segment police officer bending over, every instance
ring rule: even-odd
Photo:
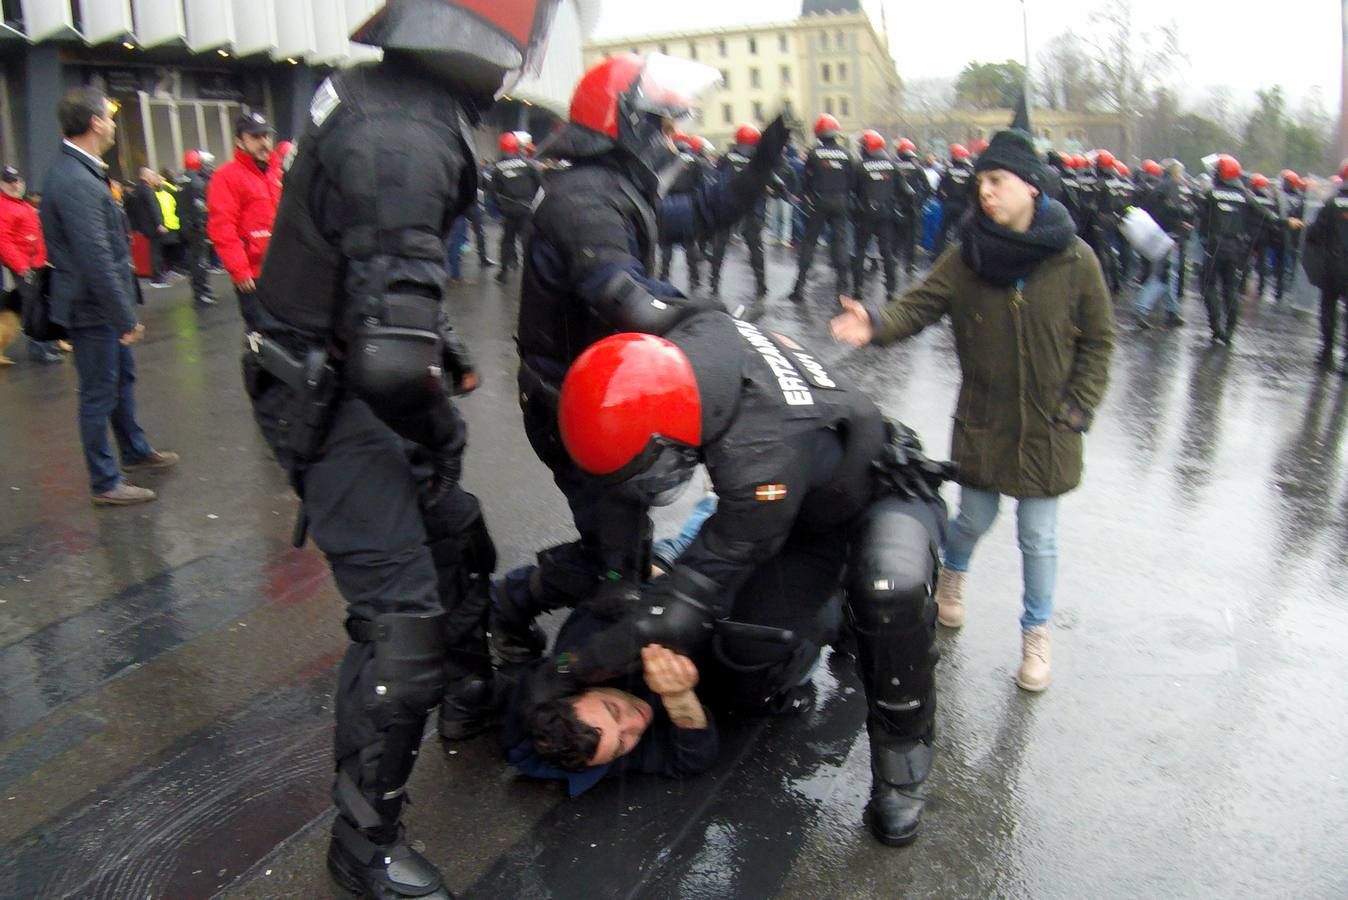
[[[302,500],[304,517],[348,605],[346,627],[352,641],[340,666],[336,698],[336,818],[327,857],[330,871],[343,887],[371,898],[449,897],[440,873],[405,837],[401,813],[427,715],[449,693],[447,731],[468,734],[489,673],[482,625],[494,552],[475,499],[458,486],[466,430],[450,392],[471,388],[476,379],[444,316],[444,243],[451,224],[476,198],[478,164],[467,133],[508,77],[523,70],[544,38],[556,5],[552,0],[503,0],[491,5],[430,0],[391,0],[354,33],[353,40],[384,48],[384,61],[335,73],[316,92],[283,197],[257,291],[260,315],[244,358],[244,377],[257,422]]]
[[[613,581],[639,582],[645,575],[644,542],[633,551],[631,535],[650,535],[645,508],[616,496],[574,465],[558,437],[557,404],[562,379],[571,362],[594,341],[618,331],[663,332],[694,310],[720,307],[712,297],[687,297],[671,285],[652,277],[658,237],[676,242],[707,235],[742,218],[762,197],[788,136],[780,117],[765,129],[747,167],[687,193],[664,198],[664,187],[677,179],[679,158],[671,141],[675,118],[687,115],[696,92],[720,79],[714,68],[659,55],[618,54],[597,64],[582,78],[573,97],[569,125],[538,153],[570,161],[570,167],[546,174],[543,199],[536,208],[523,278],[518,331],[520,400],[528,440],[568,500],[581,540],[541,551],[538,566],[511,573],[498,594],[492,648],[506,661],[527,661],[542,653],[543,637],[530,627],[536,612],[573,604]]]
[[[950,472],[924,458],[912,432],[886,422],[870,399],[826,369],[816,357],[793,343],[717,311],[690,316],[660,337],[625,333],[604,339],[577,358],[562,388],[559,419],[566,448],[579,467],[604,483],[606,490],[645,505],[670,503],[701,462],[707,468],[719,505],[667,574],[640,595],[635,589],[610,607],[637,611],[531,676],[533,702],[546,712],[548,703],[635,665],[639,648],[654,643],[693,656],[709,647],[749,678],[747,698],[768,702],[780,685],[798,682],[819,649],[715,634],[722,619],[767,628],[812,624],[840,586],[858,645],[858,664],[868,703],[873,782],[866,818],[877,839],[894,846],[910,843],[917,833],[933,751],[935,607],[931,592],[945,507],[934,491]]]

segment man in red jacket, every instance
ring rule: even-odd
[[[12,272],[16,287],[22,290],[36,279],[36,270],[47,265],[47,255],[37,211],[24,200],[26,184],[20,173],[12,167],[5,167],[0,175],[0,263]],[[62,358],[51,344],[30,342],[30,356],[38,362],[59,362]],[[12,360],[3,355],[4,345],[0,343],[0,365],[12,364]]]
[[[255,285],[269,241],[280,195],[279,183],[267,177],[275,131],[261,114],[255,112],[237,119],[234,158],[219,168],[211,179],[207,191],[207,233],[235,286],[245,322],[252,324]]]

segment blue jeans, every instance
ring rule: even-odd
[[[674,561],[693,542],[705,521],[713,514],[717,506],[717,496],[711,492],[703,496],[689,513],[678,535],[673,538],[666,538],[655,542],[652,548],[652,555],[658,559]]]
[[[793,210],[789,201],[780,197],[771,197],[767,199],[765,231],[764,237],[768,240],[775,240],[781,242],[790,241],[792,237],[792,228]]]
[[[451,227],[450,233],[446,241],[446,256],[447,266],[450,278],[457,280],[462,277],[461,266],[462,252],[467,242],[468,220],[466,216],[459,216],[454,222]]]
[[[1021,628],[1028,629],[1047,622],[1052,615],[1057,556],[1056,521],[1057,497],[1047,498],[1022,498],[1017,501],[1017,537],[1022,556],[1024,589]],[[943,566],[955,572],[966,573],[975,545],[993,523],[998,513],[1000,494],[961,485],[960,509],[949,527],[943,551]]]
[[[1155,306],[1158,299],[1164,294],[1166,298],[1165,306],[1167,313],[1179,314],[1180,304],[1176,288],[1177,282],[1171,276],[1171,269],[1178,266],[1178,244],[1164,257],[1152,262],[1149,276],[1135,298],[1135,311],[1142,316],[1148,316]]]
[[[90,474],[92,494],[100,494],[116,488],[122,481],[121,472],[110,448],[107,433],[110,423],[118,445],[122,462],[131,465],[155,453],[136,420],[134,390],[136,371],[131,349],[119,343],[119,336],[113,327],[105,325],[71,329],[75,363],[79,377],[78,424],[87,466]]]

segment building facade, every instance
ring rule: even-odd
[[[946,158],[949,144],[957,142],[967,144],[979,138],[989,139],[997,131],[1008,127],[1014,115],[1011,109],[952,109],[924,111],[904,110],[899,113],[899,125],[895,134],[912,139],[923,153],[932,152],[942,161]],[[1111,113],[1085,113],[1035,108],[1030,115],[1036,145],[1042,150],[1054,149],[1063,152],[1084,152],[1098,148],[1119,148],[1123,146],[1123,130],[1119,115]]]
[[[187,148],[207,149],[223,161],[233,153],[233,122],[241,112],[260,111],[275,123],[281,138],[293,137],[302,129],[313,90],[333,68],[379,57],[377,50],[350,43],[347,36],[383,3],[379,0],[0,0],[0,164],[18,166],[35,189],[59,147],[60,135],[54,110],[63,91],[80,84],[96,84],[118,102],[118,144],[107,156],[112,176],[129,180],[141,166],[177,170]],[[514,88],[519,117],[534,107],[564,112],[582,69],[580,46],[598,18],[599,0],[565,0],[558,12],[542,71]]]
[[[836,0],[828,11],[810,12],[793,21],[617,38],[585,44],[584,55],[587,66],[617,52],[660,53],[703,62],[721,70],[723,87],[707,96],[691,128],[723,150],[730,143],[739,124],[747,122],[762,126],[782,110],[795,125],[807,131],[820,113],[834,114],[846,133],[871,127],[890,132],[897,126],[903,88],[885,40],[855,3]]]

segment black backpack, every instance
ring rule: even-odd
[[[15,289],[19,297],[22,309],[21,313],[22,331],[33,340],[43,342],[64,339],[68,336],[65,328],[51,319],[50,284],[51,270],[49,266],[34,270],[35,278],[31,281],[19,281]]]

